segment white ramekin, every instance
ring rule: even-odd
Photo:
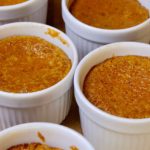
[[[29,1],[25,2],[19,4],[7,6],[0,6],[0,25],[1,25],[13,22],[29,21],[42,23],[46,23],[47,11],[48,4],[48,0],[27,0]]]
[[[13,127],[10,128],[0,132],[0,146],[1,150],[6,150],[11,147],[17,145],[21,144],[36,143],[43,143],[53,147],[56,147],[61,148],[65,150],[71,150],[70,148],[71,146],[75,146],[79,149],[77,150],[94,150],[94,149],[81,135],[74,131],[66,127],[54,124],[46,123],[27,123],[29,124],[24,124]],[[38,133],[39,133],[45,138],[45,142],[44,142],[38,137]]]
[[[100,46],[110,43],[122,41],[134,41],[148,43],[150,42],[150,19],[146,20],[144,23],[140,23],[142,24],[130,28],[117,30],[109,30],[97,28],[87,25],[83,23],[77,19],[69,12],[68,8],[73,0],[62,0],[62,11],[63,19],[65,23],[66,32],[68,36],[72,39],[76,46],[78,51],[79,59],[80,59],[88,53],[94,49]],[[140,0],[141,3],[150,10],[150,0]]]
[[[150,150],[150,118],[146,119],[128,119],[114,116],[103,111],[97,108],[89,102],[82,92],[83,84],[86,75],[91,68],[95,65],[103,61],[108,58],[115,56],[134,55],[146,56],[150,56],[150,45],[141,43],[131,42],[121,42],[107,45],[97,49],[90,53],[86,56],[81,61],[76,70],[75,77],[74,76],[75,95],[80,111],[80,115],[83,132],[85,136],[94,146],[96,150]]]
[[[72,67],[70,71],[66,76],[66,77],[52,87],[39,91],[31,93],[17,94],[0,91],[0,130],[18,124],[29,122],[35,122],[39,121],[46,122],[61,123],[64,119],[68,113],[70,107],[71,101],[72,91],[71,89],[72,85],[72,81],[75,69],[77,65],[77,61],[78,61],[76,49],[74,45],[68,37],[62,32],[50,26],[42,24],[36,23],[30,23],[23,22],[21,23],[14,23],[6,25],[0,26],[0,39],[8,36],[17,35],[31,35],[38,36],[56,45],[62,49],[68,56],[71,60],[72,64]],[[59,37],[54,37],[46,33],[49,29],[53,33],[58,33]]]

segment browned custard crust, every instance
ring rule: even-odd
[[[17,93],[22,93],[33,92],[41,90],[49,87],[52,86],[61,80],[67,75],[71,68],[71,61],[68,57],[61,49],[45,40],[38,37],[32,36],[12,36],[14,37],[10,37],[3,39],[0,40],[0,91],[12,92]]]
[[[111,114],[122,117],[129,118],[149,118],[150,116],[150,58],[146,57],[138,56],[118,56],[120,57],[115,57],[108,59],[101,63],[95,66],[90,70],[85,79],[84,84],[83,91],[85,95],[88,99],[89,101],[102,110]]]
[[[48,146],[44,144],[34,143],[30,144],[25,144],[14,146],[8,149],[9,150],[61,150],[63,149],[57,148],[53,148]]]
[[[149,13],[147,9],[142,6],[141,5],[138,1],[139,0],[74,0],[74,1],[70,7],[70,10],[73,15],[79,20],[84,23],[98,28],[109,29],[119,29],[128,28],[139,24],[143,22],[149,18]]]
[[[44,144],[34,143],[30,143],[32,144],[22,144],[15,146],[12,147],[6,150],[64,150],[60,148],[49,147],[48,145]],[[78,150],[78,148],[74,146],[72,146],[71,145],[70,150]]]
[[[25,2],[28,0],[0,0],[0,6],[4,6],[13,5]]]

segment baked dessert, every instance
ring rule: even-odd
[[[98,108],[106,112],[114,115],[117,116],[128,118],[140,119],[141,118],[149,118],[150,116],[150,58],[141,56],[118,56],[116,57],[110,58],[99,64],[93,67],[88,73],[85,79],[83,87],[83,91],[88,100],[92,103]]]
[[[28,0],[0,0],[0,6],[4,6],[13,5],[25,2]]]
[[[74,0],[70,7],[70,11],[74,17],[75,17],[82,22],[88,25],[99,28],[108,29],[122,29],[132,27],[137,25],[143,22],[149,18],[149,11],[144,7],[140,4],[138,0]]]
[[[9,150],[61,150],[63,149],[57,148],[53,148],[48,146],[48,145],[36,143],[32,143],[30,144],[23,144],[11,147],[12,148],[6,149]]]
[[[64,150],[60,148],[49,147],[49,146],[45,144],[36,143],[33,143],[29,144],[22,144],[11,147],[8,149],[6,150]],[[78,150],[78,148],[74,146],[72,146],[71,145],[70,150]]]
[[[58,47],[39,37],[33,36],[11,36],[13,37],[9,37],[2,39],[0,39],[0,91],[12,92],[15,93],[24,93],[33,92],[45,89],[54,85],[64,78],[68,73],[70,71],[71,67],[72,66],[71,61],[65,53]]]

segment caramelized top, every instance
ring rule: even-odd
[[[139,0],[74,0],[74,1],[70,7],[70,10],[73,15],[79,20],[84,23],[98,28],[109,29],[122,29],[131,27],[139,24],[143,22],[149,18],[149,13],[147,9],[142,6],[141,5],[138,1]]]
[[[71,61],[67,56],[61,49],[45,40],[38,37],[30,36],[15,36],[6,38],[0,40],[0,91],[4,91],[18,93],[24,93],[38,91],[49,87],[52,86],[61,80],[67,75],[71,68]]]
[[[32,144],[23,144],[14,146],[6,150],[65,150],[60,148],[49,147],[48,145],[44,144],[34,143],[30,143]],[[70,150],[79,150],[77,147],[73,146],[72,147],[71,145]]]
[[[57,148],[53,148],[48,146],[44,144],[34,143],[30,144],[25,144],[14,146],[8,149],[9,150],[61,150],[63,149]]]
[[[28,0],[0,0],[0,6],[4,6],[13,5],[25,2]]]
[[[89,101],[102,110],[117,116],[128,118],[149,118],[150,116],[150,58],[139,56],[121,56],[119,57],[115,57],[108,59],[101,63],[95,66],[90,70],[85,79],[84,84],[83,91],[85,95],[88,99]]]

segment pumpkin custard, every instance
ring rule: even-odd
[[[71,61],[63,51],[58,47],[39,37],[33,36],[11,36],[13,37],[9,37],[2,39],[0,39],[0,91],[3,91],[17,93],[25,93],[38,91],[52,86],[61,80],[67,75],[70,70],[72,65]]]
[[[0,0],[0,6],[3,6],[14,5],[28,1],[26,0]]]
[[[150,58],[141,56],[118,56],[106,60],[103,62],[93,67],[88,73],[85,79],[83,87],[83,91],[88,100],[100,109],[113,115],[128,118],[140,119],[141,118],[149,118],[150,116]]]
[[[12,148],[6,149],[9,150],[64,150],[60,148],[49,147],[48,145],[44,144],[34,143],[30,143],[32,144],[23,144],[11,147]],[[77,147],[73,146],[72,147],[71,145],[70,150],[79,150]]]
[[[44,144],[34,143],[30,144],[25,144],[14,146],[6,150],[61,150],[63,149],[57,148],[53,148],[48,146]]]
[[[82,22],[88,25],[99,28],[108,29],[122,29],[132,27],[137,25],[143,22],[149,18],[149,11],[138,2],[138,0],[74,0],[70,7],[70,11],[73,15],[75,17]]]

